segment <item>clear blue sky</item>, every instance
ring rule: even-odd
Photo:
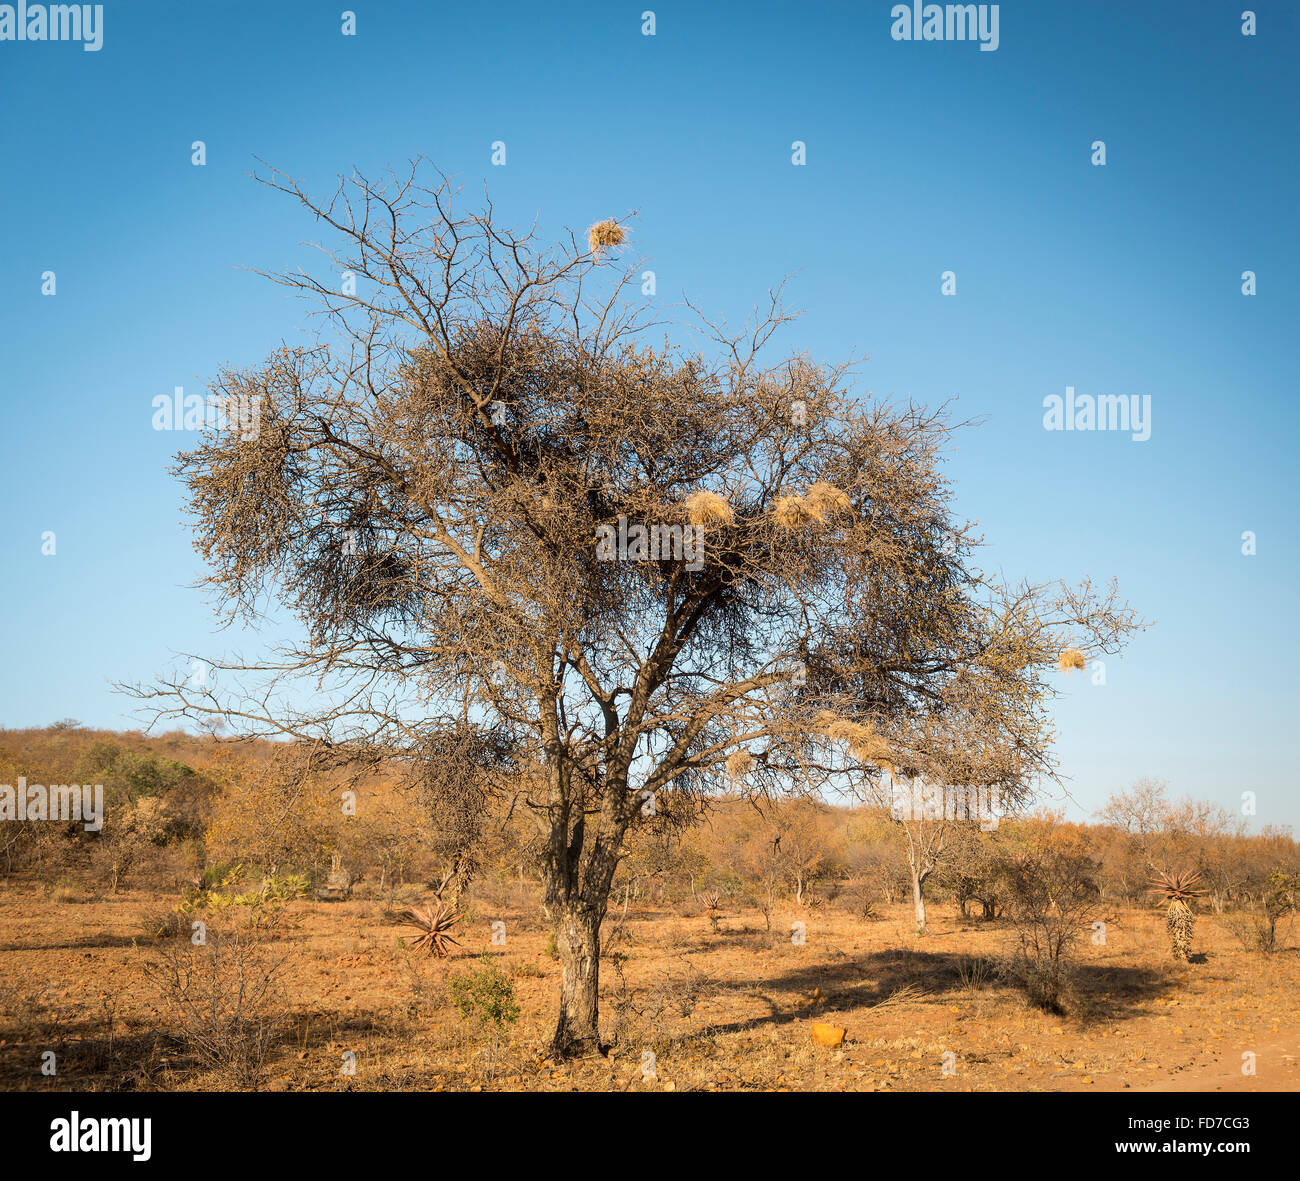
[[[136,725],[109,680],[151,679],[180,651],[255,651],[257,641],[218,632],[192,581],[200,572],[166,465],[195,436],[153,431],[151,399],[179,385],[200,393],[220,363],[250,364],[303,331],[303,306],[242,268],[296,265],[315,229],[292,204],[247,179],[255,154],[319,187],[354,166],[373,173],[422,152],[478,192],[486,179],[503,216],[554,233],[637,208],[634,242],[655,270],[665,305],[685,292],[705,307],[742,314],[780,277],[794,271],[791,298],[807,312],[780,343],[830,359],[864,352],[863,388],[932,402],[956,397],[960,416],[984,416],[951,460],[962,512],[983,525],[987,565],[1034,578],[1116,575],[1135,607],[1158,624],[1108,667],[1104,688],[1076,674],[1058,707],[1060,761],[1082,813],[1144,773],[1236,809],[1242,789],[1260,792],[1258,823],[1300,823],[1295,771],[1296,433],[1298,7],[1278,1],[1257,4],[1258,36],[1240,35],[1241,2],[1000,4],[1000,46],[891,40],[890,3],[377,3],[110,3],[99,53],[76,45],[0,42],[0,290],[3,495],[0,499],[0,725],[40,725],[68,715],[105,728]],[[1042,399],[1070,385],[1081,394],[1151,395],[1153,436],[1042,430]],[[490,166],[491,141],[506,141],[507,167]],[[341,36],[339,13],[357,12],[357,36]],[[807,166],[791,166],[791,141],[807,142]],[[656,11],[657,36],[641,36],[641,11]],[[191,166],[190,144],[205,140],[208,165]],[[1240,293],[1245,269],[1258,272],[1258,295]],[[957,273],[957,295],[940,295],[942,271]],[[1241,555],[1242,531],[1256,531],[1258,554]],[[57,296],[41,296],[44,270],[57,272]],[[1107,143],[1106,167],[1089,163],[1095,139]],[[57,555],[41,555],[43,531],[56,532]]]

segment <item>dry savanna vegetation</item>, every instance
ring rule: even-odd
[[[720,796],[688,825],[672,798],[637,830],[614,878],[600,995],[605,1053],[565,1060],[552,1054],[553,1006],[563,967],[544,907],[540,840],[507,796],[483,814],[473,876],[462,889],[426,789],[379,775],[318,774],[288,745],[85,731],[67,723],[44,731],[0,732],[0,782],[104,782],[108,807],[100,834],[73,824],[0,823],[0,1076],[6,1089],[426,1089],[1295,1090],[1300,962],[1292,923],[1300,850],[1287,833],[1248,836],[1235,818],[1146,780],[1115,796],[1093,825],[1068,824],[1045,811],[991,827],[929,820],[944,844],[924,885],[926,930],[917,932],[906,831],[887,809]],[[1160,874],[1199,874],[1182,914],[1173,922]],[[431,947],[426,919],[441,913],[454,943]],[[343,791],[355,792],[355,812],[343,812]]]

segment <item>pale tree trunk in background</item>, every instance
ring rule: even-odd
[[[901,821],[907,840],[907,857],[910,874],[914,915],[917,932],[923,934],[926,928],[926,911],[923,893],[925,882],[936,867],[945,847],[947,833],[944,821],[926,819],[905,819]]]
[[[915,923],[918,933],[924,933],[926,926],[926,912],[923,894],[923,877],[918,873],[914,862],[911,866],[911,881]]]

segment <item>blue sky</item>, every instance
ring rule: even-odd
[[[1289,632],[1296,596],[1294,371],[1299,8],[1258,3],[1258,35],[1241,36],[1241,3],[1002,3],[996,52],[969,43],[892,41],[890,3],[417,4],[352,1],[358,35],[340,35],[342,4],[106,3],[100,52],[65,43],[0,42],[0,159],[3,493],[0,497],[0,725],[38,725],[66,716],[107,728],[136,724],[109,681],[152,678],[180,651],[255,650],[256,641],[219,632],[192,581],[201,573],[166,466],[195,436],[152,430],[152,399],[178,385],[200,393],[221,363],[254,364],[282,341],[302,341],[304,307],[245,269],[298,265],[314,228],[291,203],[247,178],[257,155],[320,189],[338,172],[384,170],[422,152],[477,194],[486,180],[502,217],[553,234],[636,208],[634,243],[656,273],[664,310],[684,293],[706,308],[741,316],[787,273],[791,300],[807,312],[778,342],[832,360],[862,353],[861,388],[932,403],[955,398],[957,415],[984,420],[962,434],[950,464],[960,511],[983,527],[986,566],[1037,579],[1116,576],[1137,610],[1157,624],[1107,667],[1104,687],[1079,674],[1063,685],[1058,753],[1080,816],[1143,774],[1236,809],[1243,789],[1259,792],[1257,823],[1300,824],[1291,735],[1297,701]],[[1153,436],[1043,430],[1043,398],[1070,385],[1080,394],[1150,395]],[[507,143],[507,166],[490,166],[492,141]],[[655,8],[656,36],[641,35],[641,11]],[[1090,164],[1092,141],[1106,141],[1106,167]],[[1258,273],[1258,295],[1240,293],[1245,269]],[[207,144],[207,166],[190,164],[192,141]],[[807,165],[791,165],[792,141],[807,143]],[[957,295],[940,295],[943,271],[956,272]],[[57,295],[40,294],[45,270],[57,273]],[[1241,554],[1242,531],[1257,534],[1257,554]],[[41,555],[43,531],[56,532],[56,555]]]

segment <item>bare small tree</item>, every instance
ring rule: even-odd
[[[309,738],[331,752],[377,752],[419,767],[451,732],[475,731],[536,822],[563,977],[553,1050],[570,1055],[598,1048],[600,930],[627,834],[659,792],[699,795],[731,784],[771,794],[823,784],[839,770],[822,756],[827,715],[874,727],[919,760],[947,728],[976,724],[971,742],[1010,776],[1046,766],[1045,676],[1066,641],[1086,651],[1114,651],[1136,622],[1111,591],[999,584],[967,564],[973,541],[951,515],[939,464],[952,428],[944,412],[855,396],[846,369],[795,356],[760,365],[759,352],[786,318],[777,295],[738,332],[699,317],[699,344],[649,341],[635,266],[621,257],[622,225],[547,247],[497,225],[491,207],[460,214],[451,184],[418,165],[379,184],[353,173],[323,202],[274,169],[264,180],[302,205],[330,234],[321,278],[299,270],[272,277],[316,302],[322,318],[315,348],[281,348],[259,367],[221,373],[212,392],[229,407],[261,407],[257,431],[234,414],[179,461],[210,586],[228,615],[258,621],[269,596],[300,619],[304,637],[261,663],[224,662],[208,690],[180,681],[146,690],[167,714],[218,712],[232,729]]]
[[[906,847],[915,925],[918,935],[926,932],[927,922],[924,888],[930,877],[938,867],[952,835],[952,825],[940,814],[936,816],[917,814],[902,815],[898,821],[906,834]]]
[[[1167,782],[1145,775],[1127,789],[1114,793],[1100,811],[1100,819],[1128,834],[1141,855],[1146,858],[1153,842],[1169,823],[1172,807],[1167,797]]]

